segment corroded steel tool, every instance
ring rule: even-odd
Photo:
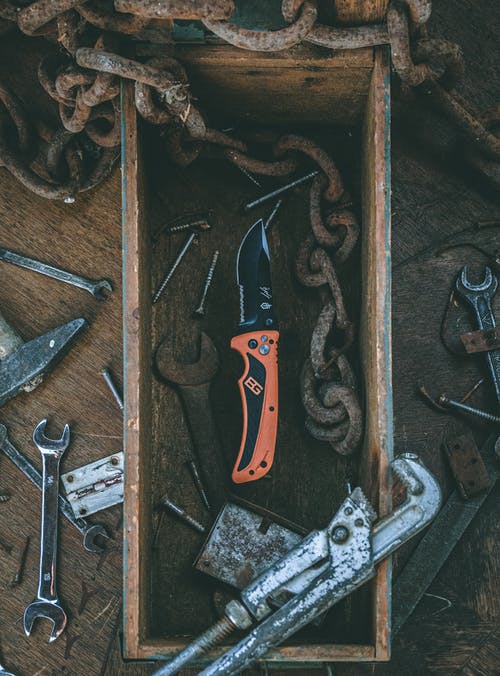
[[[258,220],[247,232],[240,245],[237,260],[237,282],[240,292],[240,333],[231,339],[231,347],[240,353],[244,361],[244,372],[238,382],[243,408],[243,434],[232,478],[235,484],[258,480],[268,473],[273,463],[276,442],[278,418],[278,323],[274,315],[271,282],[269,250],[263,220]]]
[[[47,619],[52,622],[52,630],[49,642],[56,640],[64,630],[67,622],[67,616],[59,601],[56,582],[57,570],[59,476],[59,467],[61,458],[70,443],[70,426],[65,425],[62,437],[56,441],[45,436],[46,418],[37,425],[33,434],[33,440],[41,454],[43,463],[42,488],[42,507],[40,541],[39,581],[36,600],[27,606],[24,615],[24,628],[26,635],[30,636],[34,621],[39,618]]]
[[[179,362],[175,359],[172,340],[168,337],[160,343],[156,355],[157,370],[164,379],[177,386],[182,400],[202,476],[209,492],[210,504],[218,510],[227,497],[226,483],[225,478],[227,471],[223,464],[223,451],[212,411],[210,400],[210,387],[219,365],[218,351],[208,335],[202,332],[200,343],[199,357],[196,362],[188,364]]]
[[[248,585],[240,594],[240,600],[230,601],[221,620],[203,634],[169,663],[155,672],[155,676],[166,676],[175,674],[188,663],[198,658],[235,630],[253,627],[245,637],[201,673],[205,676],[217,674],[228,676],[239,673],[249,667],[272,647],[280,644],[370,579],[375,575],[375,565],[388,556],[432,521],[438,512],[441,502],[441,491],[436,479],[413,455],[406,454],[392,461],[392,469],[407,488],[407,500],[393,512],[372,525],[376,515],[360,488],[356,488],[344,501],[327,528],[311,532],[294,548]],[[278,599],[285,588],[294,595],[276,610],[274,599]]]
[[[41,377],[58,359],[62,358],[70,346],[73,339],[77,337],[87,325],[86,319],[80,318],[76,319],[26,343],[19,336],[0,315],[0,406],[23,390],[31,392],[41,381]]]
[[[103,292],[104,289],[110,292],[112,291],[112,286],[108,279],[92,280],[56,267],[14,252],[4,248],[0,248],[0,259],[18,266],[44,275],[82,289],[88,292],[99,300],[105,300],[106,296]]]

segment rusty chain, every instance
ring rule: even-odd
[[[27,35],[44,35],[59,42],[64,51],[58,63],[46,62],[40,68],[41,84],[58,105],[63,128],[75,134],[83,134],[100,147],[113,148],[119,140],[119,109],[117,92],[119,77],[136,81],[136,105],[141,115],[152,124],[176,126],[161,133],[167,147],[186,164],[199,154],[201,141],[225,146],[228,159],[250,171],[262,171],[266,168],[245,155],[245,144],[206,126],[203,115],[193,104],[186,75],[181,65],[170,57],[157,57],[145,63],[120,55],[123,47],[128,53],[133,45],[128,38],[162,43],[170,41],[170,23],[176,19],[197,19],[215,35],[240,48],[263,51],[278,51],[306,42],[337,50],[390,44],[394,70],[405,85],[410,86],[428,102],[432,103],[450,120],[464,140],[466,156],[473,165],[500,187],[498,117],[492,119],[491,112],[482,113],[456,91],[464,66],[460,46],[448,41],[429,38],[424,27],[431,13],[431,0],[391,0],[385,22],[352,27],[340,27],[321,24],[318,20],[318,0],[282,0],[282,14],[288,26],[274,31],[256,31],[243,28],[231,22],[234,6],[233,0],[119,0],[39,0],[17,6],[14,0],[0,0],[0,31],[4,31],[14,24]],[[278,148],[277,159],[267,167],[271,175],[286,175],[292,171],[293,158],[280,161]],[[97,42],[88,42],[96,32],[102,34]],[[334,187],[330,186],[330,199],[334,197]]]

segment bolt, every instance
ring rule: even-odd
[[[179,251],[175,259],[165,274],[159,286],[152,299],[153,304],[156,304],[183,258],[192,244],[196,236],[196,232],[192,232],[187,238],[185,242]]]
[[[208,498],[206,490],[201,479],[201,477],[195,462],[192,460],[190,460],[186,463],[191,473],[193,480],[203,502],[205,506],[210,513],[211,507]]]
[[[265,202],[274,198],[313,178],[319,174],[319,170],[315,170],[280,187],[246,204],[244,208],[246,212],[258,206],[259,206]]]
[[[162,506],[167,509],[188,525],[189,525],[195,530],[203,534],[207,533],[206,532],[206,528],[195,519],[188,514],[184,509],[173,503],[165,496],[162,500]]]
[[[101,374],[104,378],[107,385],[119,407],[123,412],[124,406],[122,397],[119,392],[114,382],[108,369],[102,369]]]
[[[349,531],[346,527],[342,526],[337,526],[332,533],[332,539],[336,544],[340,544],[346,541],[349,536]]]
[[[197,307],[194,311],[194,316],[200,318],[205,315],[205,307],[207,295],[213,279],[215,269],[219,256],[219,250],[216,250],[213,255],[205,280],[199,303]]]
[[[361,527],[365,524],[364,523],[363,519],[359,518],[354,521],[356,527]]]
[[[155,676],[164,676],[176,674],[188,663],[199,658],[237,629],[245,629],[251,626],[252,622],[251,616],[243,605],[236,600],[232,600],[226,605],[225,614],[221,619],[192,642],[180,653],[172,660],[155,672]]]
[[[346,516],[350,516],[353,512],[353,508],[349,507],[346,507],[344,511],[344,513]]]
[[[461,402],[448,399],[444,394],[439,397],[438,401],[440,405],[462,411],[479,418],[496,424],[500,424],[500,417],[478,409],[469,406]]]

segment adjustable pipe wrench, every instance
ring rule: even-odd
[[[252,628],[245,638],[200,673],[206,676],[236,674],[249,667],[272,647],[280,644],[375,575],[375,565],[388,556],[432,521],[438,512],[441,504],[441,493],[439,485],[431,473],[412,454],[404,454],[393,461],[392,468],[407,488],[407,500],[393,512],[372,525],[377,516],[360,488],[356,488],[344,501],[327,528],[311,532],[293,549],[247,586],[241,593],[240,600],[230,601],[226,607],[224,617],[166,665],[155,672],[155,676],[165,676],[175,674],[189,662],[200,657],[234,630]],[[277,609],[273,599],[278,599],[285,592],[293,596]]]

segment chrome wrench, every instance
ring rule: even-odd
[[[85,518],[75,516],[72,506],[65,496],[59,494],[59,510],[66,518],[71,523],[76,527],[83,536],[83,542],[84,548],[88,551],[96,553],[102,553],[104,549],[96,543],[96,537],[101,536],[107,538],[109,537],[104,527],[100,524],[89,524]],[[34,485],[41,490],[43,484],[42,475],[22,453],[13,445],[8,436],[7,428],[2,424],[0,424],[0,449],[23,473]]]
[[[456,283],[456,289],[460,296],[466,300],[473,308],[477,319],[479,330],[491,329],[495,328],[496,323],[492,308],[491,302],[498,288],[498,280],[489,267],[485,267],[483,281],[479,284],[472,284],[469,280],[467,274],[467,266],[464,266],[457,278]],[[497,399],[500,404],[500,349],[487,351],[486,355],[494,386]]]
[[[61,438],[56,440],[50,439],[45,436],[46,418],[37,425],[33,434],[33,440],[42,455],[43,468],[42,481],[42,508],[40,542],[39,582],[36,600],[29,604],[24,613],[24,628],[26,635],[30,636],[34,621],[38,618],[49,619],[52,623],[52,630],[49,642],[56,640],[64,630],[67,622],[67,616],[59,601],[56,584],[57,568],[58,520],[59,473],[60,459],[69,445],[70,437],[70,428],[66,424]]]
[[[17,253],[7,249],[0,247],[0,259],[26,269],[34,271],[49,277],[69,284],[82,289],[90,293],[98,300],[105,300],[107,296],[103,293],[103,289],[112,292],[112,284],[107,279],[97,280],[93,280],[69,272],[53,266]]]

